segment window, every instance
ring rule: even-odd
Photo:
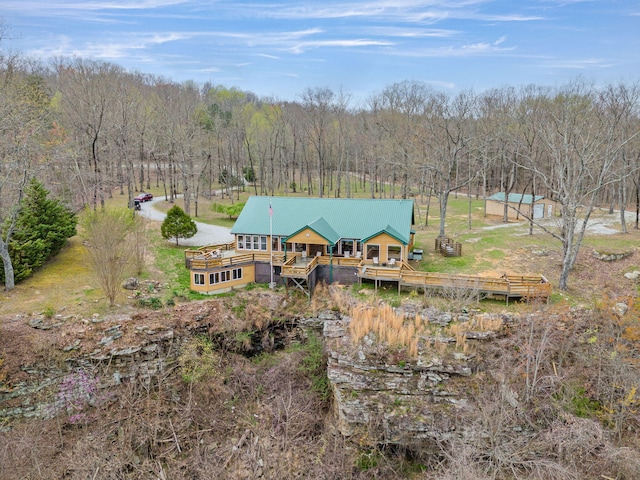
[[[402,253],[402,247],[399,245],[389,245],[387,249],[388,251],[388,259],[401,260],[402,256],[401,251]]]
[[[260,250],[265,251],[267,251],[267,236],[261,236],[260,239]]]
[[[252,237],[253,243],[251,248],[254,250],[258,250],[259,248],[259,236],[257,235],[253,235]]]
[[[354,252],[354,241],[352,240],[342,240],[340,243],[340,249],[342,254],[353,254]]]
[[[229,281],[232,279],[237,280],[242,278],[242,268],[235,268],[237,269],[223,271],[219,272],[209,273],[209,284],[212,285]],[[202,276],[202,282],[204,282],[204,274],[195,274]]]
[[[205,285],[205,275],[203,274],[197,273],[195,274],[194,275],[194,284],[197,285]]]
[[[367,244],[366,247],[366,258],[369,259],[373,259],[374,257],[378,258],[379,256],[379,245],[375,244]]]
[[[238,250],[244,250],[244,235],[238,235],[237,238],[237,246]]]
[[[271,246],[272,252],[276,252],[280,251],[279,245],[280,243],[279,239],[280,240],[278,236],[273,236],[271,239]]]

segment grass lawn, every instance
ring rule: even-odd
[[[492,274],[507,272],[526,274],[543,274],[553,283],[557,282],[562,251],[560,242],[536,226],[530,236],[527,223],[503,223],[499,217],[484,217],[483,201],[471,199],[471,228],[469,228],[469,198],[452,196],[449,202],[445,234],[462,244],[462,257],[444,257],[434,251],[435,240],[439,232],[439,220],[436,201],[432,200],[428,223],[425,218],[427,207],[424,199],[416,197],[415,247],[423,250],[423,260],[414,264],[419,270],[445,273]],[[84,315],[111,310],[97,286],[87,262],[81,238],[77,236],[70,239],[67,245],[57,257],[49,262],[30,278],[18,285],[14,291],[0,293],[0,312],[11,314],[22,312],[70,312],[81,311]],[[158,282],[166,286],[159,295],[163,301],[199,298],[208,298],[190,291],[188,271],[184,267],[184,247],[178,247],[160,238],[160,222],[151,222],[149,229],[149,254],[148,269],[140,278]],[[586,258],[593,249],[610,252],[634,252],[640,240],[640,232],[630,224],[628,234],[598,235],[586,235],[582,249]],[[211,207],[215,201],[231,205],[231,199],[214,196],[214,200],[200,199],[198,221],[231,227],[235,220],[214,212]],[[590,267],[578,264],[569,281],[576,287],[567,294],[580,298],[584,289],[580,283],[598,277],[598,272],[588,272]],[[113,198],[107,200],[107,206],[126,207],[126,196],[115,192]],[[640,269],[640,263],[632,257],[625,266],[626,270]],[[620,228],[614,217],[598,212],[614,228]],[[124,308],[133,302],[124,291],[120,303]],[[157,206],[166,211],[173,205],[160,201]],[[240,201],[244,203],[250,194],[249,190],[240,194]],[[367,197],[369,191],[360,189],[360,194]],[[162,195],[162,191],[150,190],[155,195]],[[182,198],[175,203],[182,207]]]

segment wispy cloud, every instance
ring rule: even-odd
[[[325,47],[336,48],[349,48],[373,46],[393,46],[392,42],[378,40],[356,39],[335,39],[333,40],[320,40],[300,42],[289,49],[292,53],[299,54],[304,53],[306,50]]]
[[[278,56],[261,53],[259,53],[255,55],[257,56],[274,60],[278,60],[281,58]]]
[[[488,2],[480,0],[462,1],[438,1],[434,0],[420,1],[401,1],[376,0],[372,1],[326,2],[321,6],[315,5],[298,5],[268,9],[254,12],[254,15],[265,18],[277,18],[294,20],[311,19],[336,19],[357,18],[384,19],[388,21],[400,21],[412,23],[431,23],[448,19],[456,19],[504,22],[515,22],[539,20],[543,17],[518,14],[488,14],[479,12],[476,8]]]
[[[153,46],[186,39],[192,37],[192,34],[176,33],[157,33],[159,34],[141,35],[128,39],[124,39],[119,42],[86,42],[82,45],[72,42],[70,38],[65,35],[57,36],[54,41],[48,42],[48,46],[37,49],[32,49],[28,51],[28,55],[38,58],[47,58],[59,56],[74,56],[107,60],[115,60],[125,58],[136,54],[137,51],[145,50]]]
[[[426,58],[431,57],[443,58],[450,57],[465,57],[495,55],[503,55],[509,52],[515,51],[517,47],[506,47],[500,46],[506,41],[506,37],[502,37],[493,42],[478,42],[455,45],[449,45],[433,47],[428,46],[388,50],[384,53],[395,56],[418,57]]]
[[[0,2],[0,6],[4,9],[15,11],[24,11],[32,14],[35,12],[57,12],[62,13],[72,11],[80,11],[143,10],[160,8],[183,5],[189,3],[189,0],[143,0],[121,1],[110,1],[94,2],[90,1],[62,2],[40,1],[23,0],[19,2],[13,1],[4,1]]]
[[[604,69],[614,67],[616,64],[600,58],[588,58],[584,59],[567,59],[547,62],[541,67],[545,68],[583,70],[596,68],[599,69]]]
[[[587,0],[381,0],[193,0],[0,0],[0,12],[16,37],[10,39],[25,54],[46,60],[52,57],[73,56],[118,62],[127,68],[139,68],[142,63],[154,73],[186,79],[193,74],[196,80],[236,81],[243,85],[264,89],[270,78],[274,89],[289,93],[303,84],[350,84],[363,88],[408,78],[434,79],[432,85],[452,90],[473,81],[488,85],[495,76],[501,82],[524,75],[527,82],[549,72],[560,77],[578,73],[613,73],[638,72],[637,50],[640,44],[631,32],[640,12],[634,2],[602,2]],[[513,68],[504,71],[505,57]]]
[[[422,28],[387,26],[382,27],[362,28],[358,30],[364,31],[365,29],[371,35],[388,37],[407,38],[448,38],[462,33],[458,30],[444,29]]]

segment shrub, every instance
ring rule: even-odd
[[[145,308],[150,308],[154,310],[158,310],[164,307],[161,299],[157,297],[148,297],[146,298],[141,298],[137,299],[136,304],[138,307]]]
[[[324,347],[323,343],[315,334],[311,334],[303,348],[306,352],[299,368],[301,372],[310,375],[312,382],[312,389],[319,394],[322,400],[327,400],[330,396],[331,392],[326,372],[327,359],[324,351]]]

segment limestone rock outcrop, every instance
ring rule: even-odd
[[[349,317],[335,313],[332,318],[325,317],[324,334],[328,356],[327,374],[334,396],[334,406],[340,432],[344,435],[375,443],[394,444],[408,446],[438,440],[443,440],[452,435],[465,435],[463,423],[458,419],[474,415],[475,407],[472,400],[472,383],[469,378],[477,366],[475,356],[455,348],[456,337],[422,338],[419,343],[418,355],[412,356],[398,348],[378,344],[371,334],[355,345],[349,335]],[[480,332],[469,329],[465,337],[476,341],[490,339],[495,332]]]

